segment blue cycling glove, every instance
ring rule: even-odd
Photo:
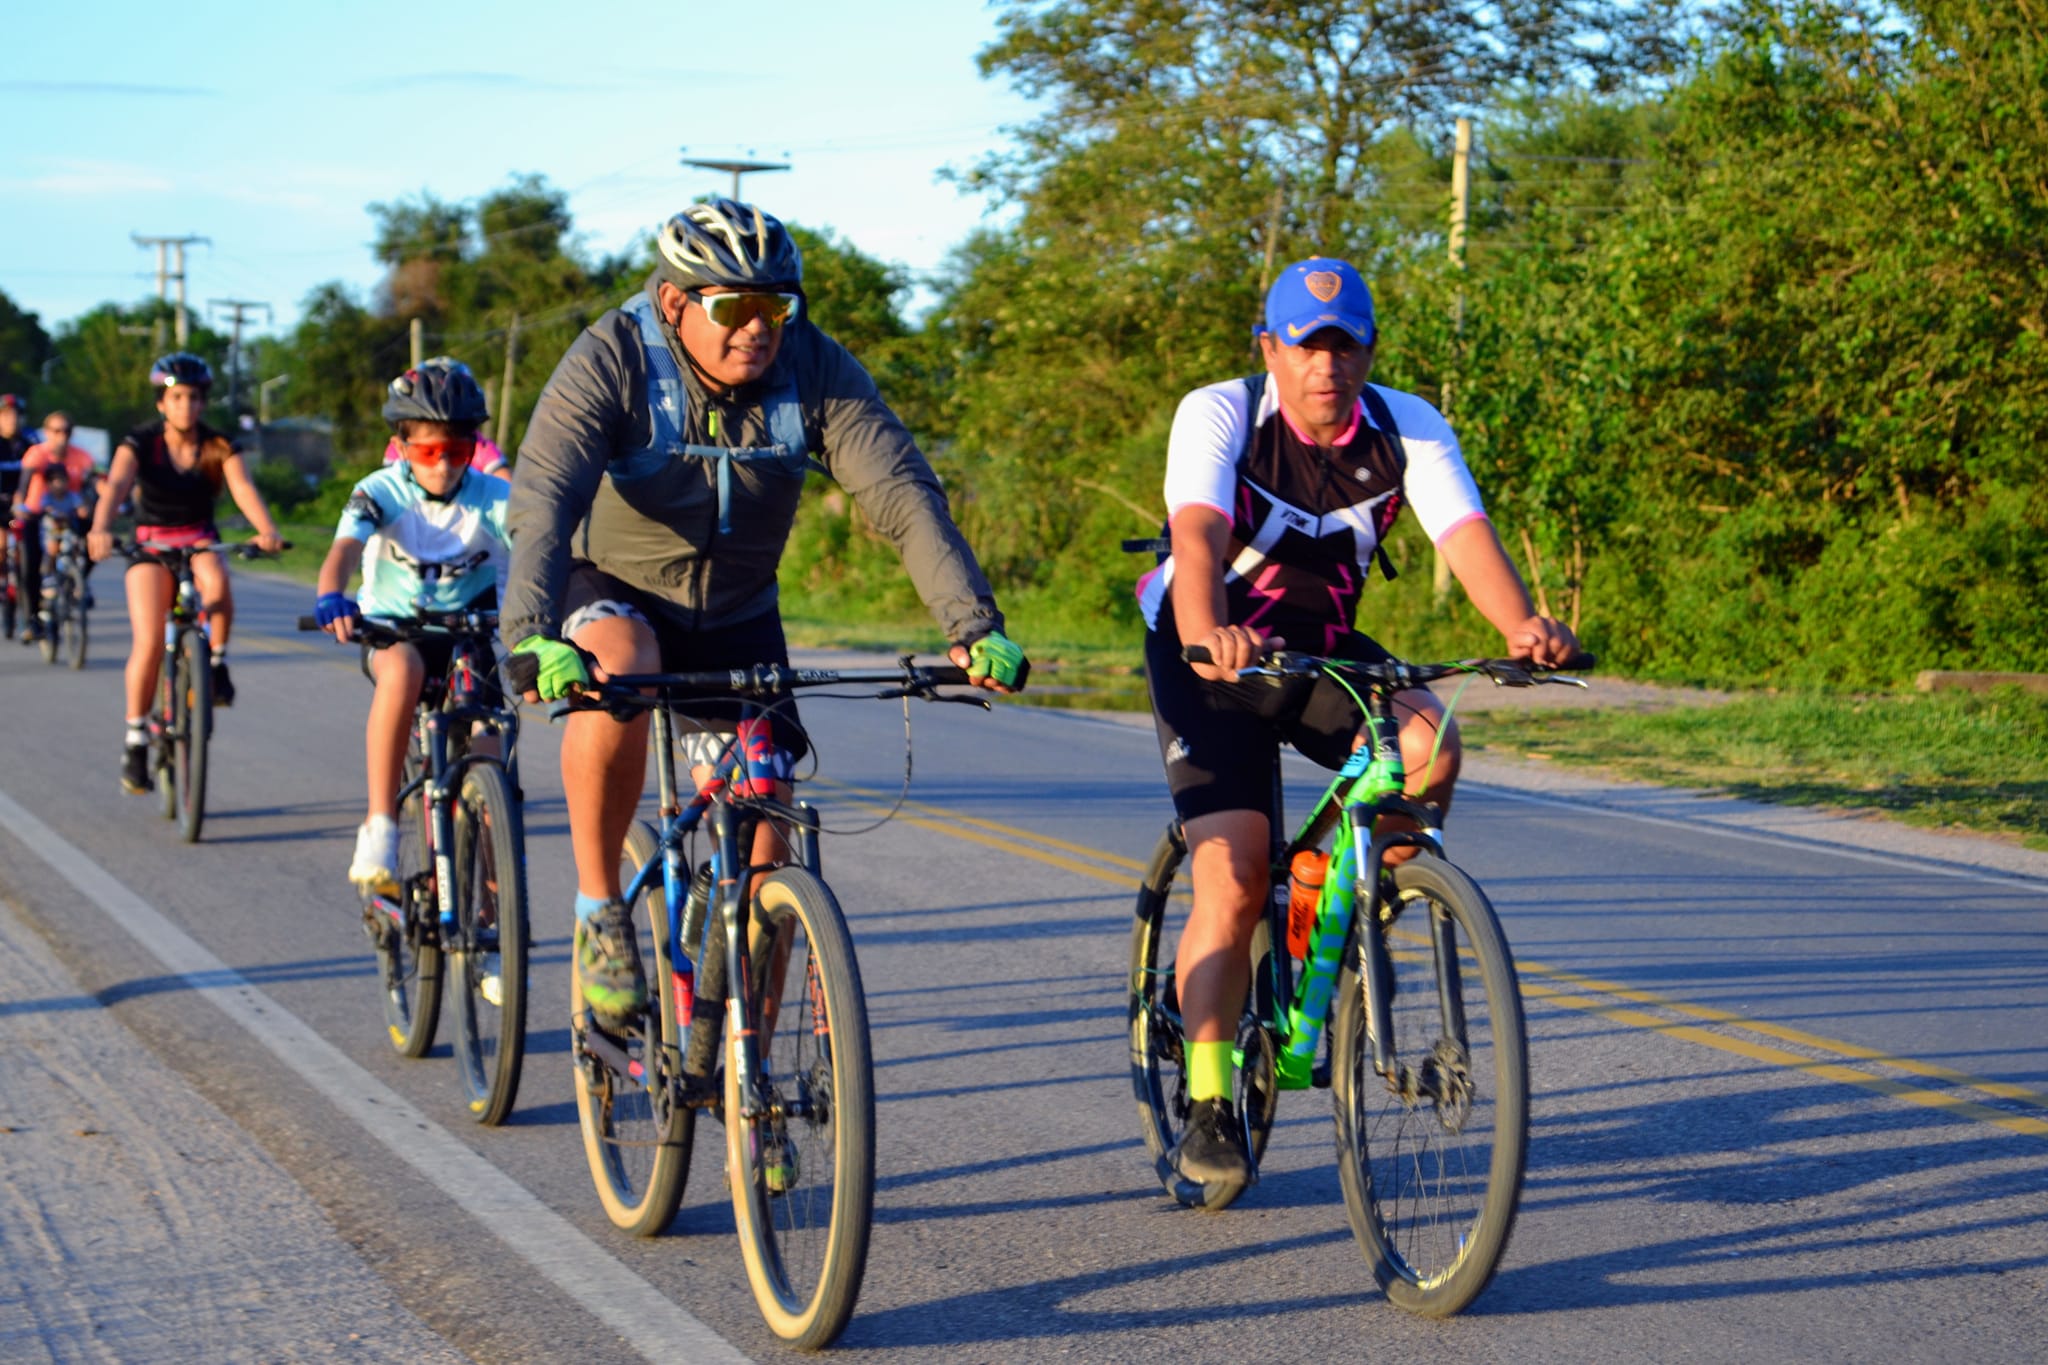
[[[356,602],[341,592],[320,594],[317,598],[315,615],[320,628],[325,629],[340,620],[358,617],[360,613]]]

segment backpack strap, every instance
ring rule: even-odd
[[[621,310],[633,317],[640,332],[646,359],[647,402],[651,427],[650,449],[670,458],[703,459],[715,464],[719,533],[730,534],[731,469],[734,463],[767,464],[774,470],[799,477],[811,468],[826,472],[822,465],[808,457],[806,422],[793,377],[764,397],[763,405],[772,446],[732,447],[691,443],[684,440],[685,387],[681,370],[668,344],[652,300],[643,293],[630,300]]]
[[[1361,398],[1373,425],[1388,438],[1405,477],[1406,453],[1402,438],[1390,408],[1374,387],[1368,382],[1361,391]],[[1397,578],[1397,573],[1386,551],[1383,541],[1376,541],[1375,558],[1385,582]]]

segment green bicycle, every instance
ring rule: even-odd
[[[1506,686],[1583,683],[1501,659],[1448,664],[1362,663],[1281,651],[1247,672],[1274,677],[1328,677],[1354,696],[1366,718],[1369,738],[1342,767],[1292,838],[1284,840],[1278,765],[1273,790],[1273,894],[1252,941],[1253,980],[1237,1035],[1236,1105],[1256,1177],[1282,1090],[1328,1087],[1334,1100],[1340,1181],[1352,1228],[1378,1284],[1397,1307],[1426,1316],[1449,1317],[1469,1305],[1491,1280],[1512,1230],[1525,1165],[1529,1097],[1525,1032],[1515,965],[1493,909],[1478,884],[1443,857],[1440,811],[1402,794],[1406,778],[1392,705],[1395,694],[1453,675],[1482,676]],[[1186,839],[1177,820],[1165,831],[1139,890],[1130,950],[1129,1055],[1142,1129],[1162,1184],[1183,1205],[1226,1208],[1246,1186],[1184,1178],[1173,1163],[1190,1111],[1174,965],[1166,944],[1169,916],[1184,921],[1188,900]],[[1313,919],[1289,924],[1289,869],[1297,855],[1319,855],[1329,845]],[[1421,855],[1389,867],[1385,855],[1394,847],[1416,847]],[[1407,816],[1415,829],[1387,829],[1383,816]],[[1207,662],[1206,650],[1186,649],[1189,662]]]

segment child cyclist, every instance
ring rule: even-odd
[[[256,532],[253,543],[270,554],[284,548],[279,532],[241,457],[227,436],[200,420],[214,379],[205,360],[184,351],[161,356],[152,366],[149,381],[163,420],[131,431],[116,447],[87,543],[95,563],[112,554],[115,513],[134,492],[135,541],[142,548],[194,548],[216,545],[215,506],[224,488]],[[165,650],[165,619],[172,605],[174,582],[169,569],[142,557],[124,575],[132,637],[125,684],[126,716],[122,787],[131,794],[150,791],[146,724]],[[226,661],[234,602],[226,570],[217,552],[193,555],[189,567],[205,608],[212,659],[212,695],[215,706],[230,706],[235,696]]]
[[[478,428],[488,416],[484,394],[468,370],[456,362],[435,358],[392,380],[382,414],[395,428],[405,461],[367,475],[353,489],[318,577],[316,619],[339,642],[353,639],[358,615],[394,621],[415,618],[424,612],[495,611],[510,557],[505,518],[509,485],[471,470]],[[364,650],[364,670],[375,685],[365,736],[368,805],[347,876],[361,890],[387,889],[397,881],[397,792],[415,709],[428,680],[446,674],[450,647],[438,642],[400,643]],[[344,594],[359,566],[363,576],[359,603]]]
[[[501,448],[489,438],[479,436],[469,467],[471,471],[510,481],[510,469]],[[403,444],[395,434],[388,443],[384,456],[384,465],[397,466],[405,460]],[[424,366],[443,366],[470,374],[466,364],[449,356],[440,356],[425,361]]]

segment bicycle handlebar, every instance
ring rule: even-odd
[[[132,542],[114,542],[110,553],[121,555],[133,561],[154,560],[159,562],[180,557],[187,559],[196,554],[214,552],[231,554],[245,560],[275,557],[277,552],[266,551],[252,541],[235,543],[220,542],[190,546],[150,546]],[[292,549],[292,542],[284,541],[280,543],[280,551]]]
[[[490,636],[495,634],[498,622],[497,612],[456,611],[452,612],[427,612],[411,618],[387,619],[358,615],[353,618],[355,638],[374,644],[393,644],[433,637],[460,635],[471,636]],[[297,618],[297,629],[303,632],[325,632],[327,628],[321,625],[316,616],[302,615]]]
[[[1372,662],[1330,659],[1295,651],[1276,650],[1263,653],[1264,664],[1242,671],[1274,676],[1315,675],[1330,667],[1383,686],[1405,688],[1464,674],[1481,674],[1502,686],[1531,686],[1549,682],[1583,686],[1578,680],[1553,676],[1563,669],[1588,670],[1597,664],[1596,656],[1583,651],[1558,665],[1538,665],[1527,659],[1473,659],[1441,664],[1414,664],[1399,660]],[[1191,664],[1212,662],[1205,646],[1193,645],[1182,648],[1182,659]]]
[[[970,685],[967,670],[951,665],[917,665],[904,655],[895,668],[839,670],[767,665],[721,671],[621,674],[579,690],[575,696],[565,699],[570,710],[653,707],[677,701],[737,697],[755,700],[772,700],[805,688],[839,685],[882,685],[876,699],[913,696],[986,705],[980,698],[936,696],[936,687]],[[653,696],[641,691],[653,688]]]

